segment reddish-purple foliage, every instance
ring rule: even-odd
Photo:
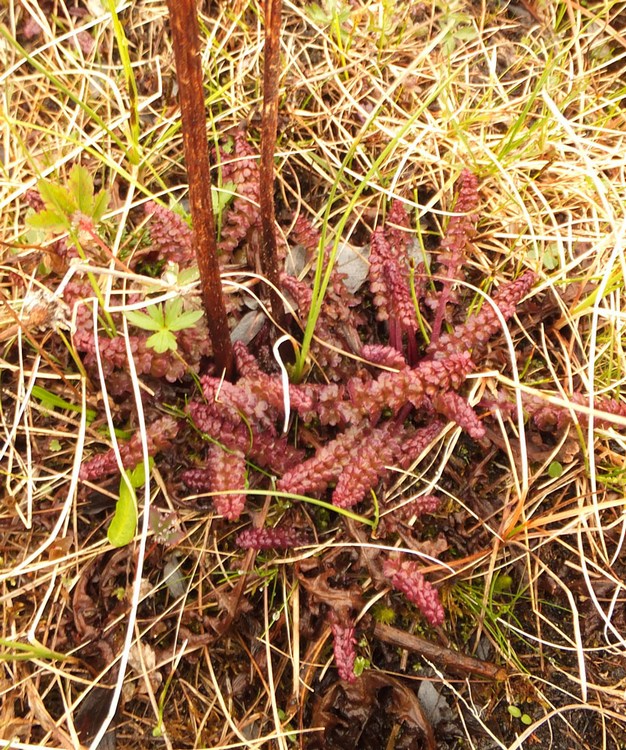
[[[264,392],[260,394],[253,391],[246,379],[242,379],[235,384],[212,376],[202,376],[201,381],[204,396],[207,402],[219,413],[228,413],[234,422],[239,422],[237,415],[246,419],[252,423],[275,432],[272,426],[274,419],[274,414]],[[280,392],[280,381],[274,380],[269,395],[270,399],[277,388]]]
[[[354,671],[354,665],[356,657],[356,653],[355,646],[356,642],[355,635],[355,627],[351,624],[345,624],[335,621],[331,623],[331,629],[333,636],[333,647],[335,662],[340,679],[353,684],[357,680]]]
[[[476,217],[474,213],[478,205],[478,181],[476,176],[465,168],[459,178],[459,192],[455,208],[455,214],[449,221],[445,236],[441,243],[438,259],[445,272],[437,274],[445,277],[439,297],[436,314],[432,329],[431,344],[438,340],[448,304],[457,301],[452,289],[454,281],[461,278],[462,267],[467,255],[467,251],[475,232],[475,225]]]
[[[24,20],[21,29],[21,34],[25,39],[29,41],[33,39],[42,33],[42,27],[34,17],[29,15]]]
[[[417,322],[415,306],[407,278],[407,270],[394,261],[390,261],[384,264],[383,272],[390,298],[390,317],[399,324],[405,332],[414,335],[417,328]]]
[[[622,417],[626,417],[626,403],[610,398],[600,397],[593,400],[593,408],[599,412],[605,412],[609,414]],[[605,428],[615,424],[612,420],[598,416],[594,418],[594,425],[600,428]],[[581,394],[574,393],[571,400],[575,400],[580,404],[587,404],[589,400]],[[588,415],[580,414],[579,420],[586,424],[589,418]]]
[[[198,492],[205,492],[211,489],[213,481],[213,473],[208,467],[188,469],[180,473],[180,478],[189,489]]]
[[[361,321],[354,309],[360,301],[359,297],[349,292],[345,286],[342,275],[333,269],[316,327],[315,338],[312,343],[312,353],[318,363],[328,377],[335,380],[344,379],[349,368],[340,351],[355,351],[360,345],[360,339],[356,327]],[[281,286],[294,300],[300,320],[304,324],[310,311],[312,296],[310,281],[300,280],[283,272],[280,277]]]
[[[470,315],[465,323],[458,326],[450,333],[443,333],[437,341],[429,346],[428,351],[439,359],[448,357],[454,352],[468,351],[484,344],[501,329],[500,319],[489,302],[484,301],[483,305],[478,313]],[[494,296],[493,300],[505,321],[512,317],[520,301],[530,290],[536,278],[535,273],[529,270],[517,279],[502,286]]]
[[[407,359],[412,365],[415,361],[417,352],[415,338],[417,327],[417,318],[415,305],[409,282],[409,234],[402,229],[408,226],[408,218],[401,202],[395,201],[392,205],[385,227],[379,227],[371,234],[370,251],[369,282],[378,320],[388,320],[389,344],[401,352],[403,343],[403,337],[406,333],[408,350]],[[420,280],[415,290],[417,301],[422,293],[423,282]]]
[[[485,435],[485,429],[477,414],[464,398],[454,391],[444,391],[434,396],[431,403],[438,412],[463,428],[473,439],[478,440],[482,439]]]
[[[36,213],[44,210],[45,206],[44,202],[38,190],[32,189],[28,189],[24,194],[24,198],[29,207],[33,209]]]
[[[244,452],[238,451],[225,451],[221,447],[214,445],[209,448],[207,456],[207,469],[212,475],[212,491],[216,493],[212,499],[213,504],[217,513],[232,521],[237,521],[245,506],[246,496],[244,491],[246,483],[246,464]]]
[[[97,348],[100,354],[100,362],[109,392],[116,397],[132,389],[128,367],[128,356],[125,338],[119,334],[111,337],[102,332],[94,336],[92,307],[96,295],[88,281],[72,281],[64,288],[63,299],[70,308],[76,323],[72,341],[76,350],[84,355],[83,361],[88,371],[97,377]],[[198,372],[202,358],[211,354],[211,346],[206,323],[204,317],[192,327],[177,332],[178,352],[166,351],[158,354],[146,342],[152,333],[138,329],[128,337],[128,343],[138,374],[166,380],[171,383],[181,379],[189,370]]]
[[[238,546],[245,549],[269,550],[272,549],[289,549],[301,545],[305,543],[305,538],[303,534],[294,527],[275,527],[273,528],[250,528],[243,531],[238,534],[235,540]]]
[[[333,439],[320,446],[314,456],[296,465],[282,476],[276,485],[280,491],[298,494],[303,494],[322,491],[339,476],[344,466],[350,461],[354,451],[361,438],[361,431],[357,428],[350,428]]]
[[[234,342],[233,347],[238,370],[242,377],[235,387],[245,390],[253,397],[274,410],[274,419],[282,420],[284,416],[284,397],[283,384],[280,378],[266,374],[261,369],[253,355],[249,353],[245,345],[241,342]],[[314,406],[313,398],[306,390],[293,385],[289,385],[289,396],[290,408],[295,410],[300,414],[310,413]],[[209,397],[205,389],[205,397]]]
[[[170,417],[162,417],[146,427],[147,454],[151,456],[170,447],[172,441],[178,433],[179,425],[177,421]],[[110,449],[106,452],[96,456],[82,464],[80,471],[80,478],[85,481],[94,481],[118,472],[119,470],[114,450]],[[125,469],[132,469],[143,460],[142,438],[140,433],[136,432],[127,443],[119,443],[119,450],[123,465]]]
[[[312,406],[310,410],[299,411],[300,417],[306,422],[311,422],[317,418],[322,425],[339,426],[344,426],[353,422],[362,421],[359,409],[355,407],[349,399],[346,385],[332,383],[327,385],[305,384],[301,387],[303,391],[312,401]]]
[[[458,389],[474,366],[467,352],[460,352],[438,360],[424,360],[416,367],[412,369],[407,368],[395,373],[383,372],[374,380],[365,387],[361,381],[351,381],[348,386],[352,404],[364,415],[378,414],[383,408],[389,408],[395,415],[406,403],[411,403],[415,408],[419,408],[427,397],[431,398],[443,390]]]
[[[586,426],[589,418],[586,413],[570,409],[565,406],[554,405],[541,398],[522,392],[523,409],[531,416],[538,429],[548,432],[564,429],[568,425],[572,423],[574,416],[581,425]],[[614,399],[603,397],[593,399],[593,412],[602,412],[626,418],[626,403]],[[588,396],[576,390],[569,398],[572,404],[588,406],[589,402]],[[600,428],[606,428],[616,424],[611,419],[598,416],[594,416],[594,426]],[[498,404],[499,409],[510,407],[514,412],[514,405],[510,404],[506,400]]]
[[[332,502],[341,507],[350,507],[361,500],[387,472],[387,466],[415,459],[415,449],[422,450],[441,428],[438,423],[424,434],[413,435],[400,424],[387,421],[378,426],[373,424],[385,408],[396,413],[408,403],[418,408],[425,399],[433,399],[439,392],[459,387],[472,366],[468,353],[452,354],[448,359],[424,361],[414,369],[405,368],[398,372],[382,372],[373,380],[353,379],[345,390],[336,386],[290,386],[291,405],[305,421],[318,418],[322,424],[354,422],[354,426],[319,448],[315,455],[304,462],[283,439],[277,437],[276,421],[282,418],[282,390],[277,379],[263,373],[242,344],[237,344],[236,349],[239,367],[245,376],[236,384],[225,383],[216,378],[206,376],[201,380],[207,404],[191,403],[188,410],[198,427],[231,449],[241,451],[263,465],[269,465],[283,475],[278,484],[279,490],[298,494],[324,491],[329,484],[337,480]],[[458,394],[449,400],[460,414],[464,402]],[[476,435],[475,425],[468,423]]]
[[[192,401],[188,407],[188,413],[198,428],[224,445],[228,449],[241,452],[262,467],[266,467],[280,475],[302,462],[304,452],[292,446],[285,437],[279,437],[271,431],[246,422],[233,411],[222,407],[214,402],[207,404]]]
[[[471,355],[500,331],[501,318],[509,319],[535,279],[530,271],[500,288],[493,298],[501,317],[486,300],[480,310],[448,333],[439,334],[444,321],[452,322],[450,303],[458,303],[453,284],[462,278],[464,260],[473,236],[478,199],[477,178],[465,169],[461,175],[455,210],[436,258],[435,284],[441,290],[429,300],[439,305],[434,316],[424,307],[425,329],[432,325],[432,341],[425,354],[417,332],[418,314],[428,276],[418,267],[411,293],[412,251],[416,245],[403,204],[394,201],[384,224],[372,232],[369,281],[374,307],[359,309],[360,298],[345,286],[342,275],[333,269],[311,345],[312,366],[306,383],[289,384],[287,396],[296,429],[287,437],[281,433],[285,416],[283,384],[275,369],[261,367],[269,339],[267,330],[248,348],[242,343],[234,344],[238,382],[223,381],[207,368],[200,380],[205,401],[190,399],[186,412],[208,439],[205,459],[198,459],[195,443],[190,452],[194,467],[178,472],[174,476],[194,492],[211,492],[216,512],[235,522],[246,508],[249,471],[252,485],[267,487],[274,481],[260,475],[257,466],[274,474],[280,493],[331,495],[336,508],[348,508],[363,500],[394,468],[405,472],[444,429],[438,413],[457,422],[475,439],[485,438],[482,421],[459,392],[475,365]],[[235,183],[236,196],[222,216],[220,247],[225,263],[237,252],[236,262],[242,262],[244,242],[252,267],[259,248],[259,173],[257,155],[241,132],[235,135],[232,154],[220,152],[222,183]],[[107,385],[119,393],[129,386],[125,339],[94,331],[93,291],[87,281],[72,282],[65,289],[64,298],[73,308],[76,329],[73,340],[89,372],[94,371],[98,346]],[[139,375],[174,382],[190,371],[198,372],[210,350],[205,319],[193,327],[176,333],[178,353],[156,354],[146,343],[151,333],[131,327],[130,347]],[[191,230],[182,218],[153,202],[147,205],[152,246],[139,248],[132,258],[156,257],[188,266],[195,262]],[[444,614],[437,592],[413,560],[386,559],[382,571],[434,626],[443,623]],[[341,679],[354,682],[355,636],[344,606],[331,620],[336,663]],[[237,542],[242,548],[265,549],[288,548],[303,543],[304,537],[292,526],[248,529],[238,535]],[[311,312],[313,270],[306,270],[302,279],[283,274],[279,282],[292,299],[302,324]],[[397,521],[435,511],[440,500],[424,495],[389,512],[388,532],[412,533]],[[311,261],[322,250],[321,262],[328,263],[328,249],[320,248],[321,236],[302,215],[295,223],[289,238],[305,247]],[[149,426],[148,449],[151,455],[170,446],[179,426],[173,419],[165,418]],[[85,463],[80,476],[91,481],[119,470],[112,450]],[[123,465],[131,468],[142,459],[141,443],[136,434],[121,450]],[[555,416],[544,406],[535,408],[534,419],[539,425],[563,424],[568,417]],[[605,408],[621,414],[626,410],[622,403],[606,401]],[[139,289],[131,289],[122,301],[141,300]],[[183,390],[162,387],[167,396]],[[387,326],[371,325],[374,317]],[[186,295],[185,306],[196,303]]]
[[[313,257],[316,253],[320,244],[321,236],[319,232],[312,224],[308,217],[303,214],[299,214],[295,221],[291,231],[290,238],[295,244],[299,244],[303,246],[307,252],[308,258]]]
[[[306,319],[309,312],[312,299],[312,291],[309,284],[285,273],[280,274],[280,280],[282,288],[293,298],[301,320]]]
[[[413,238],[413,232],[410,227],[409,219],[404,204],[398,200],[393,200],[385,222],[385,233],[388,241],[396,257],[404,257],[407,251],[410,242]]]
[[[175,213],[171,209],[161,206],[152,200],[145,204],[145,212],[150,218],[149,229],[152,242],[152,250],[157,251],[160,257],[178,263],[183,266],[187,266],[195,262],[195,256],[193,246],[193,233],[183,218]]]
[[[343,469],[333,493],[332,500],[337,507],[349,508],[362,500],[368,491],[376,485],[380,476],[386,472],[385,466],[393,463],[395,458],[401,450],[404,433],[402,427],[390,422],[386,422],[379,428],[375,428],[367,432],[363,432],[350,460]]]
[[[400,469],[404,470],[408,470],[411,465],[436,438],[443,430],[444,426],[439,420],[432,420],[427,426],[420,428],[411,436],[404,441],[402,448],[402,452],[398,457],[397,462]]]
[[[377,320],[389,320],[390,302],[390,290],[388,289],[385,272],[385,263],[394,257],[390,244],[385,235],[383,228],[379,226],[371,235],[370,244],[371,248],[369,262],[369,283],[376,311]]]
[[[391,559],[386,559],[383,564],[383,573],[389,580],[394,588],[402,592],[406,598],[418,607],[428,622],[434,626],[442,625],[444,618],[444,611],[439,599],[438,592],[424,577],[419,568],[419,564],[410,560],[403,561]]]
[[[232,154],[221,152],[222,183],[234,182],[236,195],[230,207],[223,214],[218,251],[228,259],[244,238],[248,236],[251,231],[259,225],[259,172],[258,155],[248,142],[242,131],[235,133]]]
[[[378,538],[385,538],[397,531],[400,522],[409,522],[413,517],[418,518],[424,515],[434,513],[439,507],[441,502],[438,497],[431,495],[425,495],[414,498],[408,502],[397,506],[384,513],[380,519],[377,531]]]
[[[296,494],[305,494],[324,491],[331,483],[338,481],[331,500],[339,507],[348,508],[361,501],[368,491],[374,488],[379,480],[387,476],[389,467],[396,463],[405,470],[444,427],[437,421],[412,433],[400,424],[386,422],[379,428],[352,427],[341,433],[334,439],[319,447],[315,455],[288,471],[278,482],[278,489]]]
[[[389,368],[400,370],[406,368],[407,364],[403,355],[396,349],[392,347],[383,345],[364,345],[360,353],[362,357],[370,363]]]
[[[387,238],[385,228],[379,227],[372,233],[371,242],[369,277],[370,290],[374,297],[374,303],[378,320],[397,320],[409,331],[414,332],[416,328],[416,315],[408,282],[408,266],[406,258],[400,256],[400,248],[393,247]]]
[[[408,520],[415,516],[418,518],[423,515],[434,513],[439,507],[442,501],[437,496],[431,495],[424,495],[415,498],[408,502],[395,508],[393,512],[395,517],[401,520]]]

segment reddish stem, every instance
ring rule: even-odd
[[[190,206],[193,226],[193,242],[199,270],[204,305],[216,364],[230,378],[233,373],[233,356],[225,306],[222,294],[211,193],[210,169],[199,40],[199,28],[194,0],[167,0],[169,12],[180,100],[184,151],[188,177]]]
[[[265,36],[263,82],[263,103],[260,171],[260,211],[262,230],[262,244],[260,258],[262,271],[271,285],[269,295],[274,319],[280,324],[284,314],[282,301],[277,291],[279,283],[279,269],[278,265],[274,197],[274,156],[277,131],[279,80],[281,10],[282,0],[264,0],[265,16]]]

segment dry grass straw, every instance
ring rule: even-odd
[[[613,666],[625,659],[623,555],[624,424],[595,429],[593,399],[601,395],[619,396],[624,379],[624,236],[626,231],[625,128],[623,109],[626,43],[618,22],[621,5],[605,1],[586,10],[573,1],[543,4],[537,21],[515,4],[495,10],[453,0],[435,4],[395,3],[327,4],[315,15],[310,6],[285,3],[283,29],[282,136],[277,147],[284,203],[323,222],[330,239],[357,186],[363,189],[347,221],[344,238],[358,246],[381,219],[389,197],[404,200],[420,230],[421,241],[430,248],[450,215],[452,186],[464,165],[481,175],[481,231],[469,269],[498,285],[525,266],[537,269],[541,279],[532,293],[550,313],[545,321],[539,306],[531,329],[507,335],[512,363],[518,339],[536,342],[534,361],[516,363],[520,374],[511,381],[493,370],[475,377],[475,401],[501,387],[570,406],[574,420],[566,435],[537,460],[524,423],[500,414],[503,461],[494,472],[502,503],[486,518],[461,495],[450,499],[450,508],[466,507],[486,540],[478,553],[455,564],[455,580],[467,586],[478,606],[471,640],[518,670],[533,671],[532,721],[510,748],[547,729],[556,738],[580,711],[595,712],[602,735],[595,746],[608,748],[620,732],[623,685]],[[135,566],[122,614],[108,623],[124,646],[108,674],[89,674],[72,662],[73,645],[64,636],[78,583],[106,547],[102,527],[89,527],[89,509],[78,504],[78,470],[84,457],[103,440],[86,418],[88,408],[99,408],[106,384],[92,386],[80,372],[63,373],[45,351],[57,327],[72,326],[57,297],[43,294],[39,277],[40,239],[24,233],[25,194],[42,176],[64,181],[73,162],[83,162],[112,193],[111,252],[115,257],[128,239],[129,216],[151,195],[179,200],[185,196],[172,58],[162,2],[123,3],[116,9],[128,44],[130,67],[126,66],[108,3],[88,2],[83,16],[60,2],[3,4],[0,44],[0,230],[3,243],[1,292],[3,480],[1,588],[3,639],[0,723],[3,747],[77,747],[76,721],[87,685],[105,684],[141,697],[145,708],[118,730],[118,747],[145,747],[155,726],[168,746],[248,747],[290,747],[292,711],[276,702],[289,664],[309,668],[298,642],[299,601],[288,559],[271,563],[249,587],[264,585],[265,630],[258,638],[269,669],[254,675],[241,640],[241,678],[264,686],[244,711],[232,696],[218,649],[209,649],[181,622],[206,596],[212,616],[224,602],[213,596],[216,571],[229,581],[228,564],[206,520],[178,510],[187,531],[176,559],[185,572],[183,593],[168,596],[168,609],[150,620],[139,616],[166,584],[140,576],[149,539],[147,517],[134,553]],[[203,14],[207,87],[214,139],[246,120],[254,127],[260,101],[262,14],[256,5],[239,2],[212,7]],[[485,723],[498,706],[525,702],[524,681],[512,680],[505,691],[474,696],[474,686],[447,683],[459,702],[458,720]],[[440,491],[459,435],[452,430],[414,477],[399,478],[398,499],[427,482]],[[493,603],[494,581],[511,573],[523,592],[511,617]],[[49,409],[32,395],[35,384],[57,393],[80,410]],[[160,627],[175,612],[179,621],[173,649],[157,651]],[[272,640],[274,616],[289,622],[289,650],[278,654]],[[91,265],[109,303],[114,264]],[[451,588],[449,635],[468,612]],[[32,644],[31,659],[18,661],[11,643]],[[157,475],[152,497],[174,507]],[[586,407],[569,400],[576,389],[586,394]],[[41,646],[68,654],[66,662],[52,658]],[[565,469],[557,478],[547,473],[555,460]],[[375,169],[377,158],[391,144],[386,160]],[[136,378],[135,413],[142,413]],[[302,688],[294,678],[290,693],[296,697]],[[560,603],[556,622],[549,598]]]

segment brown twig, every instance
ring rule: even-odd
[[[222,292],[217,250],[211,192],[209,153],[206,132],[206,118],[199,44],[199,28],[194,0],[168,0],[168,4],[177,75],[181,111],[183,142],[189,185],[189,193],[195,251],[200,275],[203,300],[216,364],[230,378],[233,372],[233,357],[225,307]]]
[[[274,191],[274,158],[277,130],[278,108],[281,16],[282,4],[281,0],[265,0],[265,36],[263,82],[263,99],[260,174],[260,194],[259,198],[262,233],[262,245],[260,255],[261,268],[270,284],[269,296],[274,319],[280,324],[284,314],[282,301],[277,291],[279,275],[275,218]]]
[[[501,681],[506,679],[508,675],[506,669],[495,664],[470,657],[434,643],[420,637],[381,623],[376,623],[374,630],[375,637],[391,645],[412,651],[441,666],[456,673],[477,675],[492,680]]]

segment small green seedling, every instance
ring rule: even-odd
[[[363,672],[370,667],[370,660],[362,656],[356,656],[353,669],[354,674],[358,677],[362,675]]]
[[[512,586],[513,580],[511,576],[506,574],[500,574],[495,576],[493,582],[492,586],[492,590],[494,594],[499,594],[510,591]]]
[[[532,718],[527,714],[522,712],[517,706],[509,705],[508,710],[509,714],[514,718],[518,718],[523,724],[527,726],[532,723]]]
[[[146,313],[138,311],[125,311],[125,315],[132,324],[142,329],[156,332],[146,340],[146,344],[158,353],[163,353],[167,351],[177,351],[177,342],[174,332],[193,327],[203,317],[203,310],[191,310],[183,313],[183,299],[179,297],[169,300],[163,304],[154,304],[149,306]]]
[[[124,476],[120,478],[119,494],[114,516],[107,532],[107,537],[112,546],[121,547],[130,543],[136,534],[138,519],[137,499],[135,490],[143,486],[146,481],[145,467],[143,463],[131,471],[126,471]],[[154,459],[150,458],[148,470],[151,471]]]
[[[528,251],[528,256],[530,260],[541,262],[542,266],[549,271],[556,269],[560,266],[560,258],[557,246],[553,244],[548,246],[546,249],[541,252],[534,248]]]
[[[563,473],[563,467],[561,463],[557,461],[553,461],[548,468],[548,474],[551,478],[555,479],[560,477]]]
[[[321,5],[317,3],[311,3],[307,6],[306,11],[311,20],[322,28],[330,26],[339,31],[341,37],[341,41],[344,45],[348,40],[349,36],[344,27],[349,20],[352,9],[349,5],[343,5],[337,0],[326,0]]]

